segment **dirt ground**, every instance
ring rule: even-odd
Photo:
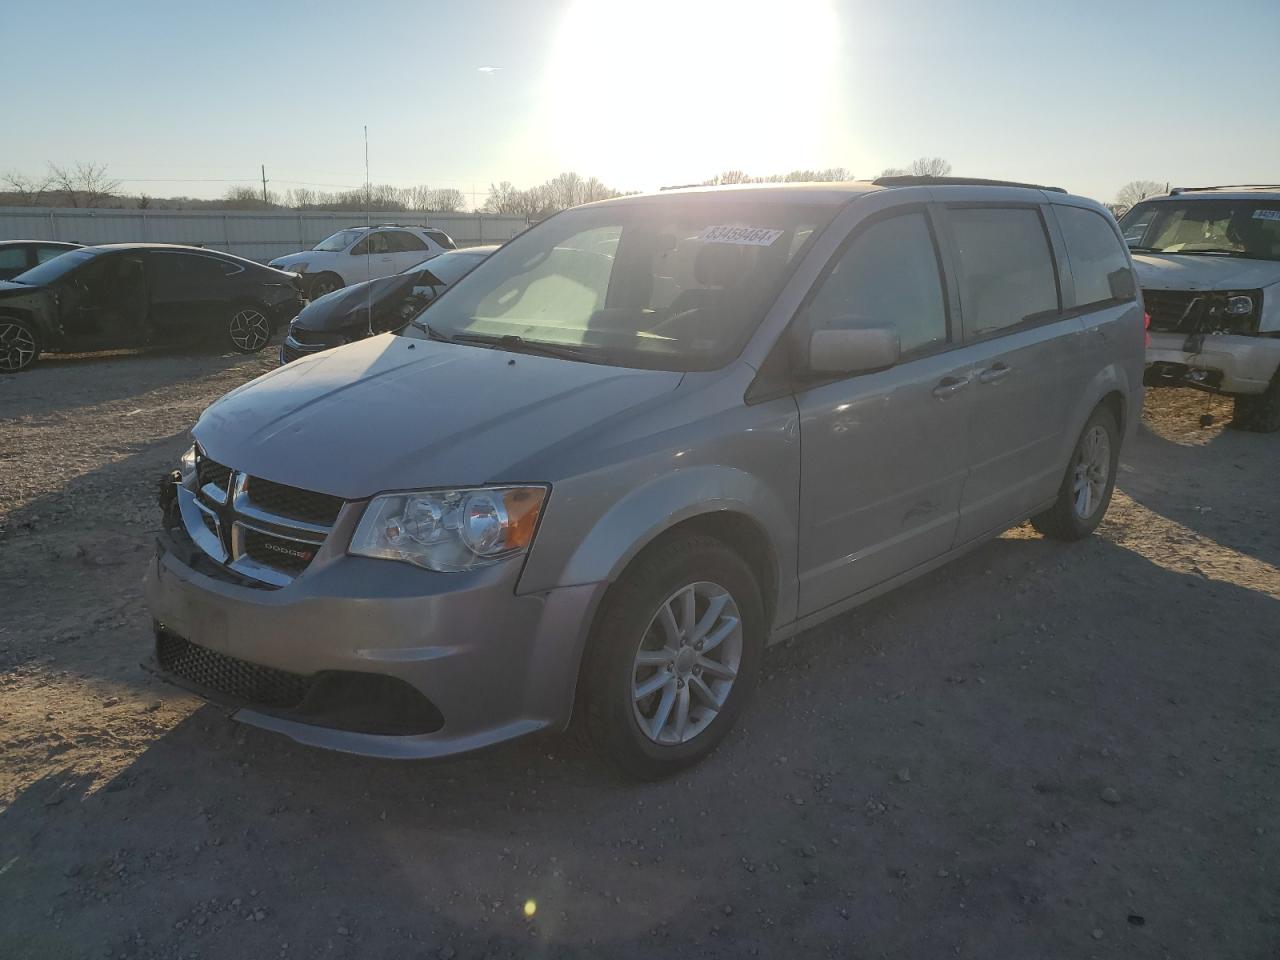
[[[241,725],[138,669],[152,642],[139,582],[151,548],[156,478],[172,467],[201,408],[266,367],[268,359],[174,354],[54,359],[0,384],[0,956],[18,958],[308,958],[651,957],[1279,958],[1280,945],[1280,439],[1223,429],[1230,405],[1193,393],[1160,391],[1149,398],[1139,438],[1124,451],[1118,497],[1097,537],[1066,547],[1019,528],[944,569],[769,653],[763,682],[738,729],[707,764],[669,783],[629,785],[575,743],[549,736],[438,764],[374,761],[320,752]],[[1219,414],[1217,426],[1198,426],[1203,411]]]

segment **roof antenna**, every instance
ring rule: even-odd
[[[367,230],[365,239],[366,253],[366,272],[367,276],[366,291],[367,298],[366,309],[367,336],[373,337],[372,316],[372,278],[371,256],[372,238],[371,225],[371,190],[369,168],[368,132],[366,123],[363,128],[364,132],[364,150],[366,174],[366,224]]]

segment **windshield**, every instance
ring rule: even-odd
[[[468,273],[486,258],[484,254],[449,253],[438,256],[417,265],[408,272],[419,272],[425,270],[431,275],[422,281],[428,283],[434,282],[444,285],[452,284]]]
[[[56,280],[98,255],[99,251],[83,249],[63,253],[15,277],[14,282],[36,286],[43,286]]]
[[[1255,259],[1280,260],[1280,202],[1242,199],[1222,200],[1196,200],[1139,203],[1121,219],[1120,224],[1126,243],[1135,251],[1185,254],[1230,255]]]
[[[680,371],[717,368],[736,355],[755,328],[810,239],[832,218],[835,207],[685,197],[575,209],[552,217],[504,245],[430,307],[430,326],[437,335],[463,338],[514,338],[527,344],[567,348],[586,361]],[[412,327],[408,335],[427,335]]]
[[[339,231],[319,243],[312,250],[326,252],[338,252],[344,250],[362,234],[362,230],[353,228]]]

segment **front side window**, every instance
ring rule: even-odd
[[[1280,201],[1239,199],[1196,199],[1192,200],[1167,200],[1138,204],[1122,218],[1121,227],[1126,241],[1132,251],[1213,256],[1235,256],[1253,259],[1280,260]]]
[[[362,231],[354,228],[338,231],[315,246],[312,250],[324,252],[339,252],[345,249],[359,237]]]
[[[492,254],[430,307],[429,323],[438,335],[488,338],[517,337],[529,344],[570,347],[586,361],[673,370],[714,369],[739,353],[807,245],[793,246],[796,233],[813,234],[830,220],[835,207],[699,198],[661,199],[566,211],[530,229]]]
[[[22,271],[26,269],[27,259],[27,248],[19,246],[0,248],[0,269],[15,269]]]
[[[1098,213],[1087,209],[1055,204],[1054,209],[1062,231],[1074,281],[1076,305],[1081,306],[1116,300],[1129,300],[1135,296],[1135,287],[1128,259],[1110,223]]]
[[[376,232],[368,235],[351,249],[351,255],[361,256],[368,255],[379,255],[391,252],[387,232]]]
[[[873,223],[855,236],[820,285],[809,304],[808,319],[811,330],[850,328],[890,328],[898,331],[903,358],[930,352],[947,341],[947,315],[936,249],[927,220],[923,213],[909,213]]]
[[[1056,314],[1059,309],[1056,275],[1048,238],[1038,210],[1029,208],[984,208],[962,207],[949,209],[952,234],[957,252],[964,322],[967,337],[981,338],[1021,324],[1034,322]]]

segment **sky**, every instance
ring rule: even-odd
[[[919,156],[943,156],[959,175],[1042,182],[1107,201],[1130,179],[1183,184],[1280,182],[1280,0],[1145,3],[1134,0],[1059,2],[799,0],[490,0],[395,2],[88,2],[0,0],[1,76],[7,108],[0,141],[0,172],[40,174],[48,163],[102,162],[126,193],[215,197],[237,184],[258,185],[262,164],[273,188],[344,189],[364,183],[364,127],[368,127],[370,178],[376,183],[458,188],[477,203],[498,180],[525,188],[569,169],[627,191],[700,181],[732,168],[758,175],[840,165],[867,179]]]

